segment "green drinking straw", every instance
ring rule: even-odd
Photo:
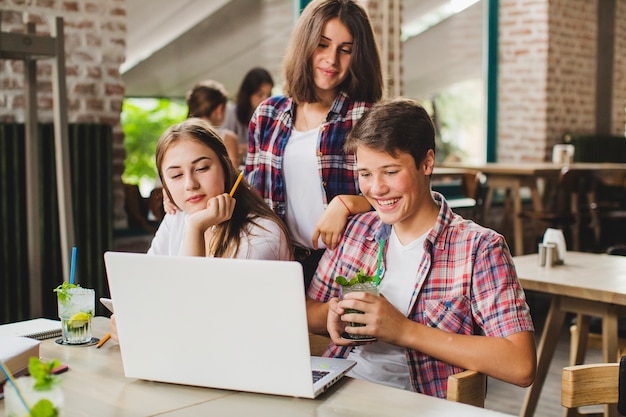
[[[73,246],[72,251],[71,263],[70,278],[69,283],[72,284],[74,284],[75,269],[76,258],[76,254],[77,248]]]
[[[385,240],[381,240],[379,245],[379,249],[377,263],[376,279],[375,283],[376,287],[378,287],[381,273],[382,265],[383,250],[384,248]]]
[[[24,396],[11,373],[5,365],[3,361],[0,361],[0,367],[3,373],[7,379],[13,386],[17,394],[23,405],[26,409],[30,415],[31,408],[28,404]]]

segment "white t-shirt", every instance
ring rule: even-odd
[[[423,259],[424,253],[424,242],[428,232],[405,246],[400,243],[392,227],[385,258],[385,271],[384,276],[379,285],[379,290],[387,299],[395,307],[404,315],[408,315],[410,303],[416,285],[418,268]],[[409,369],[404,348],[380,341],[367,345],[354,347],[347,359],[355,360],[358,364],[347,375],[402,389],[412,390]]]
[[[285,184],[286,204],[285,222],[290,232],[293,243],[299,246],[312,248],[311,240],[315,226],[324,213],[323,192],[317,161],[317,139],[319,135],[319,127],[305,132],[299,132],[293,129],[291,136],[286,145],[283,157],[283,167]],[[318,242],[319,248],[326,248],[320,238]]]
[[[254,226],[251,233],[247,233],[242,236],[238,252],[233,258],[248,259],[275,260],[291,260],[291,255],[286,238],[277,224],[269,219],[258,218],[254,220],[262,227]],[[188,214],[180,211],[173,215],[166,213],[152,241],[148,254],[161,255],[182,255],[185,225]]]

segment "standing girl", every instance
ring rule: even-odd
[[[353,125],[384,94],[380,58],[371,24],[366,12],[357,0],[316,0],[307,5],[293,31],[284,62],[285,77],[284,96],[271,97],[259,105],[250,121],[246,173],[250,185],[257,190],[270,206],[286,223],[295,247],[295,258],[302,263],[307,287],[325,248],[334,248],[350,215],[371,209],[369,203],[359,194],[354,155],[344,153],[343,146],[347,135]]]

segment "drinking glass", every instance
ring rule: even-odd
[[[342,297],[349,293],[354,292],[365,292],[373,294],[377,296],[379,295],[378,287],[377,287],[375,282],[367,282],[346,286],[342,286]],[[342,334],[342,338],[346,339],[355,340],[370,340],[373,338],[368,335],[356,334],[352,334],[345,332]],[[351,322],[347,322],[346,325],[352,327],[361,327],[366,326],[361,323]],[[353,309],[345,309],[345,313],[348,314],[355,313],[359,314],[363,314],[363,312],[359,310]]]
[[[68,295],[63,299],[58,296],[58,313],[62,326],[62,340],[64,344],[77,345],[91,342],[92,338],[91,320],[94,314],[95,308],[95,290],[79,287],[77,288],[72,288],[67,291]]]
[[[35,379],[30,377],[21,377],[16,379],[17,384],[28,405],[33,408],[37,402],[43,399],[49,400],[60,416],[64,401],[63,393],[60,384],[56,385],[49,389],[43,390],[34,390]],[[4,401],[5,415],[8,417],[29,417],[30,414],[20,399],[12,384],[7,381],[4,386],[4,393],[5,397]]]

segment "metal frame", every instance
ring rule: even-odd
[[[66,281],[69,277],[70,265],[70,250],[75,241],[69,157],[69,142],[67,112],[67,94],[65,74],[65,63],[63,17],[57,17],[51,23],[51,36],[37,36],[34,23],[26,23],[26,33],[12,33],[0,31],[0,59],[24,60],[24,85],[26,100],[25,127],[26,137],[25,147],[27,222],[29,269],[30,313],[34,318],[42,315],[42,279],[40,221],[41,206],[39,195],[39,171],[37,127],[36,60],[53,58],[52,70],[53,76],[53,116],[54,120],[56,180],[58,203],[60,240],[63,276]]]

